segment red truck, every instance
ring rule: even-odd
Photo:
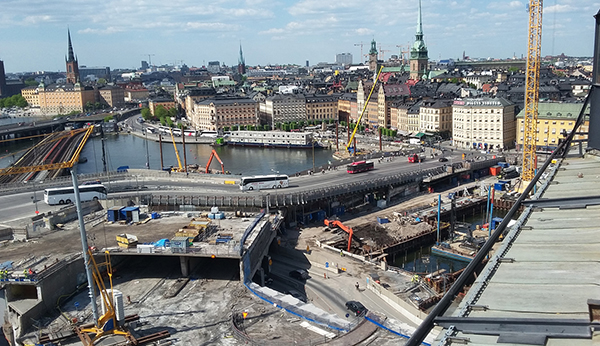
[[[422,158],[417,154],[412,154],[408,156],[408,162],[411,163],[417,163],[422,161]]]

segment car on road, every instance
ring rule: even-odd
[[[309,278],[310,277],[308,271],[304,269],[297,269],[289,272],[289,276],[295,279],[300,280],[305,280]]]
[[[93,181],[88,181],[83,183],[82,185],[92,185],[101,184],[101,181],[100,180],[97,180]]]
[[[448,160],[448,159],[444,157],[440,157],[439,160],[439,162],[447,162]]]
[[[355,316],[360,316],[364,315],[367,311],[366,307],[361,303],[357,301],[347,301],[345,304],[347,310],[349,310],[355,314]]]

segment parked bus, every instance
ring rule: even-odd
[[[352,163],[347,166],[347,173],[353,174],[354,173],[358,173],[366,171],[373,170],[374,168],[374,163],[370,161],[358,161]]]
[[[201,137],[210,137],[214,138],[218,137],[218,132],[216,131],[202,131],[201,133]]]
[[[65,187],[63,188],[50,188],[44,190],[44,201],[49,205],[64,204],[68,204],[75,202],[74,187]],[[82,202],[102,199],[106,199],[107,195],[107,191],[104,185],[100,184],[94,184],[92,185],[85,185],[79,186],[80,199]]]
[[[243,191],[250,190],[271,189],[280,188],[284,188],[289,186],[289,177],[286,175],[260,175],[262,176],[242,177],[240,183],[240,189]]]

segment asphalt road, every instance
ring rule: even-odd
[[[342,166],[337,170],[327,171],[323,174],[319,173],[297,177],[290,177],[290,185],[285,192],[303,192],[315,189],[326,188],[336,185],[353,183],[372,180],[403,172],[415,171],[420,169],[424,170],[445,164],[433,159],[426,159],[422,164],[408,163],[406,156],[392,157],[391,162],[384,161],[380,163],[375,159],[375,170],[356,174],[347,174]],[[180,196],[186,196],[200,193],[230,196],[244,194],[251,195],[273,193],[269,190],[241,192],[237,185],[215,184],[214,180],[200,181],[183,179],[179,180],[166,178],[154,178],[138,177],[140,178],[110,182],[103,182],[109,190],[122,191],[129,188],[126,192],[113,193],[113,197],[125,194],[130,195],[139,189],[145,193],[168,194],[176,194]],[[5,224],[29,217],[35,216],[36,207],[33,191],[6,196],[0,196],[0,224]],[[37,210],[41,213],[58,211],[63,206],[50,206],[43,202],[43,189],[34,192],[37,201]],[[458,160],[460,154],[446,157]]]

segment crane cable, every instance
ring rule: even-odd
[[[350,147],[355,135],[361,120],[363,116],[369,102],[376,85],[383,67],[383,65],[382,65],[379,70],[376,77],[367,99],[363,107],[363,109],[357,121],[356,125],[354,129],[347,145],[346,146],[346,151]],[[355,153],[356,152],[356,148],[354,148]]]

